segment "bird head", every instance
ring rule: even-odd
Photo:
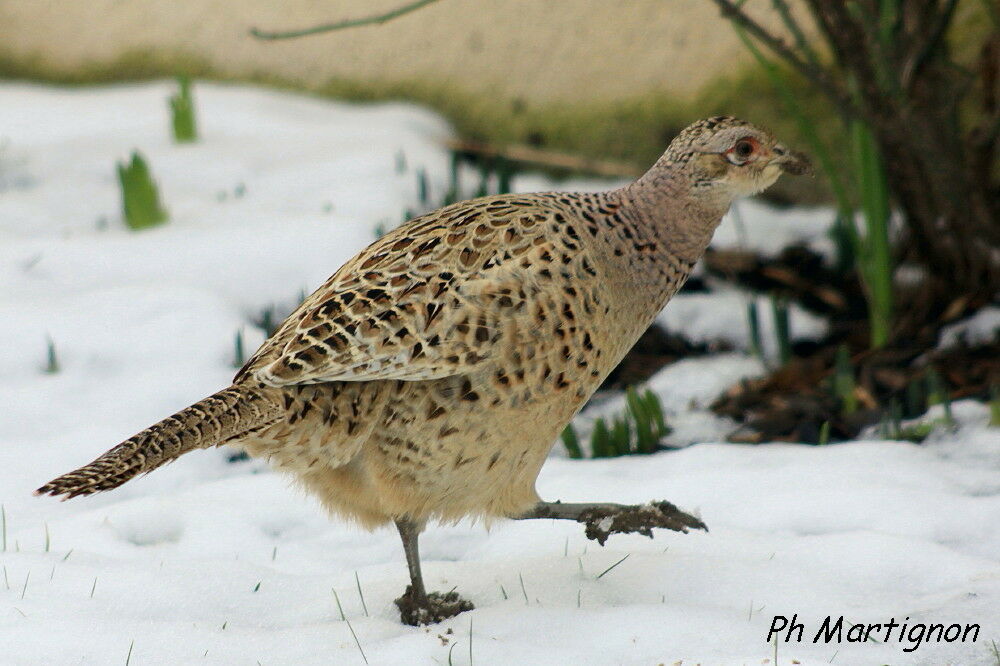
[[[797,175],[812,173],[811,165],[805,155],[791,150],[780,143],[769,132],[740,119],[727,116],[719,116],[698,121],[686,128],[673,141],[667,151],[666,157],[687,171],[695,189],[727,199],[759,193],[774,183],[782,173]]]

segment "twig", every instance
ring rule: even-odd
[[[787,0],[772,0],[772,4],[780,15],[784,23],[795,39],[796,46],[805,56],[812,66],[819,68],[821,67],[818,57],[806,39],[803,31],[801,27],[791,14]]]
[[[276,40],[289,39],[373,24],[377,25],[382,24],[431,4],[438,0],[417,0],[384,13],[356,19],[350,19],[303,29],[287,31],[266,31],[255,28],[251,28],[249,32],[251,36],[263,40]]]
[[[772,34],[731,0],[712,0],[720,9],[723,16],[729,20],[741,26],[751,35],[765,45],[779,57],[790,65],[822,91],[838,106],[842,113],[848,116],[859,116],[857,108],[842,88],[832,80],[827,71],[804,60],[795,53],[783,40]]]
[[[947,0],[947,4],[938,16],[934,26],[925,41],[920,45],[920,49],[909,58],[902,68],[901,77],[901,84],[903,88],[909,90],[914,82],[917,72],[926,60],[940,43],[948,27],[951,23],[952,17],[957,4],[957,0]]]
[[[469,140],[453,140],[446,143],[449,150],[487,159],[502,159],[507,161],[586,173],[598,176],[618,178],[632,178],[641,175],[641,171],[629,164],[606,160],[596,160],[571,154],[544,150],[524,145],[513,145],[502,147]]]

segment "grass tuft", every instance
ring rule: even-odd
[[[835,359],[834,375],[832,381],[834,395],[841,401],[841,412],[845,415],[849,415],[855,412],[858,407],[856,389],[855,372],[847,345],[841,345],[838,349]]]
[[[191,94],[191,79],[187,76],[182,75],[177,77],[178,91],[169,100],[171,112],[173,136],[176,143],[191,143],[197,141],[197,131],[193,98]]]
[[[747,304],[747,318],[749,327],[751,350],[752,355],[761,361],[765,361],[757,303],[755,299],[751,299]]]
[[[771,304],[774,323],[775,334],[777,342],[779,359],[781,365],[785,365],[789,363],[792,355],[791,348],[790,327],[789,308],[787,299],[779,294],[771,293]]]
[[[123,215],[126,225],[133,230],[140,230],[160,225],[167,220],[168,215],[160,202],[158,187],[152,178],[146,161],[138,151],[133,151],[129,163],[118,162],[117,170],[122,200]]]
[[[46,336],[46,365],[43,371],[47,374],[55,374],[61,371],[61,367],[59,363],[55,344],[53,340],[50,336]]]
[[[590,444],[591,458],[599,458],[651,454],[659,450],[659,441],[672,431],[665,421],[659,397],[649,389],[640,393],[633,387],[628,387],[625,394],[626,408],[622,414],[612,417],[610,429],[604,418],[600,417],[595,420],[591,434]],[[582,450],[577,457],[571,448],[573,441],[567,442],[567,438],[576,439],[575,430],[571,430],[571,425],[563,433],[563,440],[572,458],[583,457]]]
[[[578,434],[571,422],[565,427],[560,436],[563,443],[571,459],[582,459],[584,456],[579,444]]]
[[[232,367],[237,369],[242,368],[246,361],[246,357],[244,347],[243,329],[238,329],[235,334],[234,339],[234,355],[232,364]]]
[[[990,415],[989,425],[993,427],[1000,427],[1000,385],[995,384],[991,386]]]

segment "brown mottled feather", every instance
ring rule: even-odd
[[[680,134],[653,168],[632,185],[604,193],[544,193],[487,197],[448,206],[403,225],[352,258],[294,312],[235,377],[233,386],[136,435],[90,464],[44,485],[39,492],[73,496],[109,489],[193,449],[230,442],[292,473],[332,511],[372,526],[403,517],[416,521],[517,515],[538,500],[534,480],[555,438],[689,275],[734,196],[763,189],[778,176],[777,155],[787,155],[766,132],[730,117],[697,122]],[[742,136],[751,136],[768,158],[748,167],[736,166],[726,149]]]

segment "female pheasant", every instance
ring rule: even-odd
[[[427,595],[420,572],[417,537],[429,520],[455,521],[463,517],[592,517],[606,506],[541,503],[534,482],[557,435],[608,375],[688,276],[734,198],[764,190],[784,172],[799,174],[809,169],[804,157],[785,148],[764,130],[729,116],[697,121],[679,134],[649,171],[630,185],[605,193],[544,193],[485,197],[447,206],[402,225],[355,256],[299,306],[238,373],[232,385],[135,435],[91,463],[41,486],[37,493],[73,497],[112,489],[192,450],[229,443],[292,474],[332,512],[373,528],[394,521],[402,536],[412,583],[398,603],[408,623],[434,622],[472,606],[455,595]],[[631,529],[649,533],[649,526],[672,526],[663,505],[642,508],[649,523]]]

